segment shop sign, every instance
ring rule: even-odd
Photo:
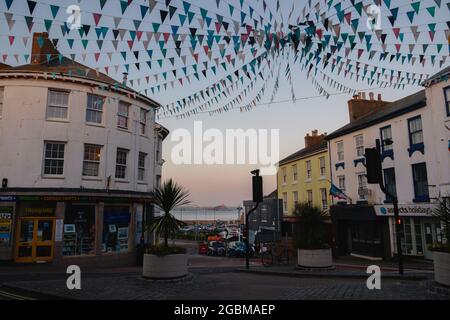
[[[0,202],[15,202],[17,198],[15,197],[17,196],[0,196]]]
[[[426,217],[432,216],[433,211],[436,205],[430,204],[416,204],[410,205],[400,204],[398,205],[399,211],[399,215],[402,216],[418,216],[418,217],[422,216]],[[394,212],[393,205],[374,205],[374,209],[377,216],[394,216]]]
[[[135,198],[113,197],[89,196],[16,196],[18,197],[13,196],[0,196],[0,201],[53,201],[55,202],[59,201],[64,202],[96,202],[115,203],[119,203],[133,201],[147,201],[150,199],[142,197]],[[6,199],[3,200],[2,197]]]
[[[9,246],[11,238],[12,225],[13,207],[0,207],[0,246]]]
[[[24,216],[45,216],[45,217],[54,215],[54,210],[51,208],[41,208],[27,207],[29,208],[24,208]]]

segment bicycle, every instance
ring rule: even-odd
[[[266,248],[264,244],[260,250],[261,258],[263,266],[267,267],[271,265],[289,265],[289,252],[286,246],[276,243],[269,243]]]

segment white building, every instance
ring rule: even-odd
[[[150,204],[152,191],[160,183],[162,162],[161,155],[162,142],[168,133],[167,129],[155,123],[155,111],[159,104],[106,76],[64,57],[60,61],[59,54],[44,34],[35,34],[30,64],[16,67],[0,66],[0,179],[2,183],[0,190],[0,236],[0,260],[13,260],[17,262],[51,261],[68,263],[74,259],[85,262],[102,261],[128,263],[134,259],[135,248],[141,237],[143,213],[153,210]],[[52,56],[47,62],[47,54]]]
[[[402,245],[404,254],[432,258],[428,246],[434,242],[442,242],[441,224],[432,215],[436,200],[440,196],[450,195],[450,124],[450,113],[449,109],[450,89],[443,90],[450,85],[448,79],[449,67],[441,74],[447,74],[447,78],[440,76],[431,79],[425,90],[394,102],[388,103],[374,98],[373,93],[368,100],[361,94],[349,101],[350,123],[330,134],[327,138],[329,142],[329,151],[333,184],[343,190],[348,197],[347,201],[336,201],[330,212],[335,226],[336,253],[388,258],[396,254],[396,249],[392,201],[381,190],[378,185],[367,185],[364,154],[366,148],[376,147],[376,138],[381,140],[383,177],[387,189],[397,195],[404,228]]]

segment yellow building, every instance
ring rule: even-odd
[[[297,203],[308,203],[313,206],[326,210],[328,209],[331,202],[331,198],[329,194],[330,186],[330,170],[327,143],[324,139],[326,134],[319,135],[317,130],[313,130],[312,135],[307,134],[305,138],[305,148],[298,151],[280,161],[277,176],[278,194],[278,198],[283,200],[283,208],[284,216],[289,219]]]

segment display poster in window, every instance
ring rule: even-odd
[[[63,219],[58,219],[56,220],[55,229],[55,242],[61,242],[63,238],[63,229],[64,223]]]
[[[129,224],[130,222],[130,208],[127,206],[109,206],[104,208],[104,223],[103,221],[104,228],[102,246],[107,253],[128,251]]]
[[[13,211],[13,207],[0,207],[0,247],[3,246],[9,246],[11,242],[12,222]]]

